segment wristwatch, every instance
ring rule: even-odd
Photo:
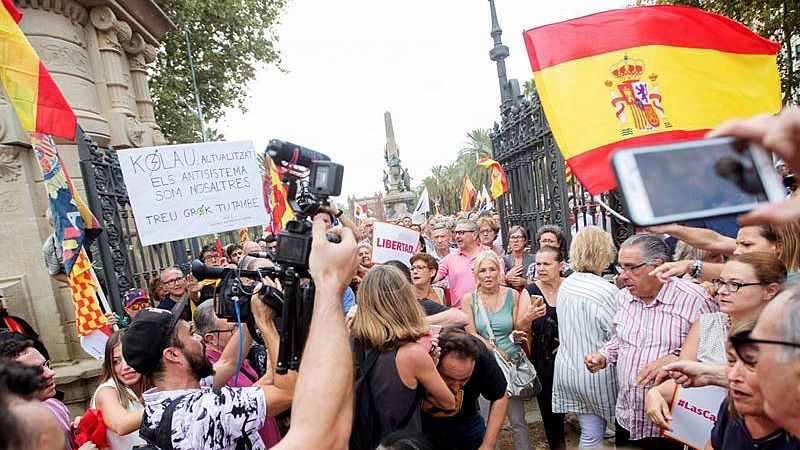
[[[343,214],[344,213],[343,210],[338,210],[338,211],[335,215],[336,218],[340,218]]]

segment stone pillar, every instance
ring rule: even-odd
[[[79,125],[100,146],[112,145],[118,148],[164,143],[164,138],[155,120],[146,77],[146,65],[153,62],[160,39],[174,26],[152,0],[12,0],[23,14],[20,26],[77,116]],[[79,346],[70,293],[66,285],[50,278],[44,265],[41,248],[51,231],[44,217],[48,202],[38,166],[26,135],[0,85],[0,239],[4,251],[0,253],[0,291],[5,295],[8,309],[29,321],[40,334],[56,365],[57,384],[66,394],[65,402],[75,414],[85,409],[99,377],[99,363],[87,356]],[[64,164],[78,193],[85,198],[76,144],[60,142],[59,146]]]

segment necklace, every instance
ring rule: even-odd
[[[487,309],[493,312],[497,309],[499,301],[500,293],[499,288],[498,291],[490,294],[491,297],[484,292],[480,292],[480,296],[486,308]],[[491,303],[488,301],[491,300]]]

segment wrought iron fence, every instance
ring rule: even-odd
[[[520,224],[527,230],[532,239],[541,225],[552,224],[562,227],[568,245],[574,234],[582,227],[593,225],[599,226],[612,234],[616,243],[620,243],[632,233],[631,226],[619,220],[593,199],[580,183],[573,177],[567,180],[566,165],[553,137],[538,98],[534,92],[530,100],[518,99],[512,106],[502,109],[502,124],[495,123],[491,135],[494,160],[499,161],[508,177],[509,192],[500,199],[499,206],[503,237],[507,239],[509,227]],[[618,211],[623,212],[618,192],[612,191],[599,196],[602,202]]]
[[[157,277],[164,268],[178,266],[187,274],[192,257],[199,257],[202,246],[214,240],[212,236],[196,237],[147,246],[142,245],[135,227],[131,206],[124,183],[116,151],[112,148],[99,148],[88,135],[79,130],[78,145],[81,170],[89,208],[101,223],[104,231],[92,244],[92,253],[95,257],[94,264],[103,287],[115,311],[121,312],[121,294],[134,286],[148,290],[152,280]],[[219,234],[222,246],[239,241],[238,230]],[[255,236],[260,230],[256,227],[248,229],[249,236]]]

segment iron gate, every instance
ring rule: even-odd
[[[99,148],[93,140],[79,128],[77,139],[81,170],[89,208],[102,225],[104,231],[92,244],[93,263],[105,292],[115,311],[121,313],[121,294],[132,287],[139,287],[148,291],[151,282],[165,267],[178,266],[187,274],[192,257],[199,257],[202,246],[214,240],[211,236],[191,238],[147,246],[142,245],[137,234],[132,211],[116,152],[113,148]],[[238,241],[238,232],[233,231],[219,234],[222,245]],[[254,236],[255,228],[250,228],[249,235]]]
[[[503,236],[507,239],[509,226],[522,225],[533,239],[538,229],[544,224],[553,224],[562,227],[568,245],[574,233],[583,226],[596,225],[611,233],[617,246],[633,233],[630,225],[618,219],[592,198],[579,182],[573,177],[567,178],[565,162],[555,142],[537,94],[533,92],[529,100],[519,96],[512,104],[504,104],[501,108],[502,117],[501,124],[495,123],[491,135],[493,156],[502,166],[507,175],[509,192],[500,198],[499,206]],[[615,210],[624,213],[618,191],[601,194],[601,201]]]

